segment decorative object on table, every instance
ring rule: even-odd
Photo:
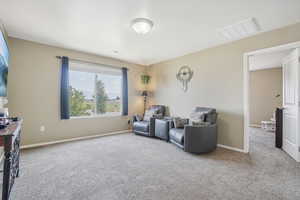
[[[142,83],[146,85],[147,84],[150,82],[151,77],[149,75],[145,74],[143,75],[141,75],[141,79]]]
[[[148,91],[144,90],[143,92],[142,90],[141,96],[145,97],[144,98],[144,114],[146,110],[147,96],[148,98]]]
[[[182,66],[179,70],[177,74],[176,75],[177,80],[179,80],[181,82],[183,91],[186,92],[188,89],[188,84],[191,80],[193,76],[193,72],[190,67],[186,66]]]

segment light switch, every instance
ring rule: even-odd
[[[42,125],[40,128],[40,131],[43,132],[45,131],[45,126]]]

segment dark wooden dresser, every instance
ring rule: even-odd
[[[4,152],[3,169],[2,173],[3,177],[2,188],[2,200],[9,200],[10,193],[13,186],[15,180],[19,175],[19,169],[20,147],[20,138],[21,132],[22,120],[17,120],[19,121],[11,121],[9,125],[5,128],[4,129],[0,129],[0,140],[2,144]]]

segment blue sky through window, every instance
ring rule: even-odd
[[[95,73],[91,72],[74,71],[70,70],[69,77],[70,85],[78,90],[82,91],[86,97],[88,99],[92,99],[94,92],[95,77]],[[121,97],[121,74],[120,76],[105,74],[98,74],[98,79],[103,81],[105,88],[105,90],[107,94],[110,99],[114,99],[118,96],[119,97]]]

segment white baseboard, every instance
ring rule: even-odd
[[[48,142],[43,143],[39,143],[28,145],[23,145],[22,144],[21,149],[26,149],[39,147],[56,144],[69,142],[82,140],[95,138],[114,135],[120,134],[133,132],[131,131],[133,130],[123,130],[125,131],[109,132],[111,133],[102,134],[87,136],[73,138],[60,140]],[[217,144],[217,146],[223,148],[239,152],[245,153],[246,152],[242,149],[237,148],[224,145],[220,144]],[[2,154],[1,158],[3,156]]]
[[[228,146],[227,145],[217,144],[217,146],[223,148],[235,151],[239,152],[246,153],[244,150],[244,149],[237,148]]]
[[[130,130],[126,130],[122,131],[119,131],[113,132],[102,134],[86,136],[73,138],[60,140],[48,142],[43,143],[39,143],[28,145],[23,145],[22,144],[21,149],[25,149],[39,147],[50,145],[62,143],[74,141],[89,139],[100,137],[115,135],[119,134],[128,133],[132,131]]]

